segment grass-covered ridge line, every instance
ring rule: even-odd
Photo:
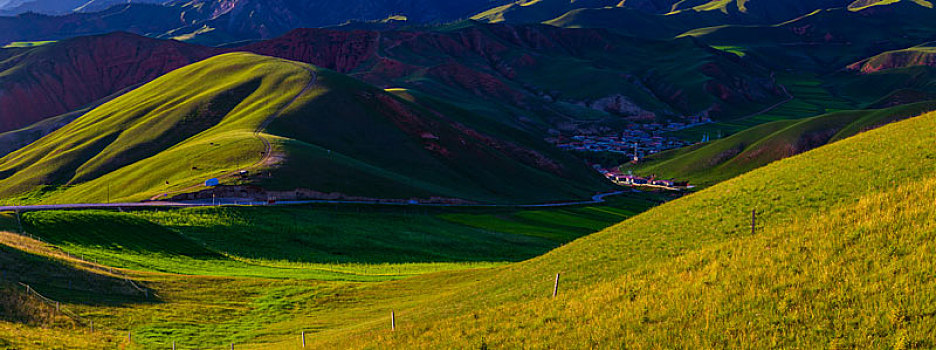
[[[57,202],[99,202],[148,198],[160,191],[195,184],[217,174],[234,170],[240,165],[248,165],[258,161],[265,145],[252,134],[267,118],[297,95],[313,78],[307,65],[276,59],[244,54],[227,54],[177,70],[103,105],[30,145],[0,159],[0,195],[6,196],[27,191],[41,185],[65,185],[74,186],[48,201]]]
[[[421,305],[396,312],[407,324],[391,333],[377,323],[358,330],[329,330],[316,339],[320,346],[474,347],[480,345],[482,336],[489,347],[569,347],[609,346],[652,347],[657,343],[690,348],[722,347],[823,346],[833,343],[843,347],[932,346],[934,296],[927,292],[936,282],[932,276],[934,245],[933,209],[918,204],[936,193],[936,170],[933,166],[936,113],[893,124],[764,167],[690,196],[666,204],[602,232],[574,242],[534,260],[472,275],[478,282],[429,306]],[[561,271],[563,282],[559,300],[549,298],[554,274]],[[752,209],[758,209],[758,233],[752,236],[748,226]],[[428,283],[437,276],[426,276],[396,283]]]

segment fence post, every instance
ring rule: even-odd
[[[395,331],[395,312],[393,311],[391,311],[391,330],[394,331]]]
[[[757,213],[755,208],[754,210],[752,210],[751,232],[751,233],[753,236],[756,232],[756,215]]]
[[[553,298],[557,297],[559,285],[560,277],[560,273],[557,273],[556,276],[554,286],[553,294]]]
[[[26,294],[28,297],[31,291],[31,289],[29,285],[27,285],[29,284],[25,285],[26,289]]]
[[[302,331],[301,334],[302,343],[302,347],[305,348],[306,346],[305,331]]]

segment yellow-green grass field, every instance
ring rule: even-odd
[[[18,322],[0,322],[0,337],[17,347],[38,348],[68,344],[75,348],[106,348],[125,343],[127,332],[133,332],[133,346],[145,348],[168,346],[175,339],[179,348],[206,347],[280,340],[290,331],[279,324],[308,314],[309,310],[370,313],[372,307],[361,307],[379,295],[372,287],[385,282],[444,271],[471,271],[528,259],[655,206],[666,196],[634,193],[609,200],[607,204],[544,209],[493,208],[414,208],[351,206],[279,207],[271,208],[233,207],[129,212],[85,211],[24,213],[18,221],[14,212],[0,216],[0,230],[24,231],[42,239],[42,243],[12,234],[0,235],[0,258],[29,262],[34,267],[25,272],[9,265],[2,269],[6,294],[24,289],[10,284],[21,280],[50,299],[62,301],[65,309],[80,316],[84,324],[66,319],[26,326]],[[121,270],[153,293],[151,298],[125,288],[104,269],[95,270],[84,263],[76,263],[70,256]],[[42,341],[41,334],[85,334],[92,319],[102,337],[97,345],[92,338],[77,337],[71,342]],[[339,316],[309,327],[309,341],[317,328],[353,324],[354,318]],[[87,277],[92,270],[99,282],[81,284]]]
[[[370,283],[248,279],[231,277],[152,275],[150,284],[169,302],[116,307],[80,305],[70,306],[100,321],[116,338],[130,328],[143,337],[142,344],[165,345],[168,338],[183,339],[185,343],[219,347],[234,341],[241,348],[299,348],[299,334],[304,330],[311,348],[651,348],[664,347],[709,348],[769,347],[924,348],[933,346],[935,295],[929,292],[934,286],[934,212],[928,204],[936,194],[935,113],[882,127],[772,164],[656,208],[527,261],[493,267],[430,273],[400,280]],[[198,323],[173,307],[178,304],[200,314]],[[556,272],[562,274],[558,298],[550,297]],[[750,232],[751,210],[757,210],[756,232]],[[232,315],[258,320],[246,327]],[[204,295],[225,296],[212,303],[203,301]],[[396,316],[396,331],[390,331],[390,311]],[[144,325],[148,320],[159,319],[161,326]],[[141,326],[128,328],[129,316]]]
[[[356,328],[328,329],[317,336],[315,346],[326,348],[462,348],[486,346],[490,348],[658,348],[819,348],[924,348],[933,346],[935,295],[929,292],[934,286],[934,211],[929,204],[936,195],[935,136],[936,114],[893,124],[768,166],[683,198],[663,205],[606,230],[568,244],[541,257],[518,264],[460,273],[466,286],[448,296],[434,297],[419,292],[387,301],[382,310]],[[445,281],[455,274],[444,273],[388,283],[395,287]],[[559,298],[550,298],[555,274],[563,273]],[[396,309],[397,331],[389,331],[385,312]],[[288,323],[295,328],[329,314],[325,312]],[[751,210],[758,210],[757,232],[752,235],[750,228]],[[284,348],[294,339],[285,339]]]

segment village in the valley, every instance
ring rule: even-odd
[[[596,136],[592,135],[578,135],[570,137],[558,137],[552,140],[561,149],[577,152],[603,152],[614,153],[627,156],[632,162],[636,163],[650,155],[668,150],[685,147],[694,143],[664,134],[712,122],[707,118],[696,123],[689,124],[676,122],[664,124],[657,123],[645,124],[629,124],[625,130],[615,135]],[[601,165],[595,163],[594,169],[616,184],[623,186],[657,188],[675,191],[680,191],[692,188],[688,182],[669,179],[647,178],[623,173],[616,168],[608,169]],[[706,135],[700,142],[708,142],[710,138]]]

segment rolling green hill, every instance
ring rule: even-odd
[[[473,115],[442,103],[428,109],[340,74],[305,64],[243,53],[234,53],[215,57],[180,69],[106,103],[43,138],[0,159],[0,196],[10,198],[50,185],[56,189],[40,200],[44,202],[98,202],[148,199],[158,195],[199,191],[195,186],[210,178],[221,177],[226,184],[256,184],[284,199],[298,191],[376,198],[441,197],[480,201],[548,201],[588,197],[595,192],[610,188],[602,179],[578,161],[551,148],[546,143],[513,129],[512,134],[482,125],[473,129]],[[229,175],[243,168],[254,172],[250,180],[235,179]]]
[[[0,232],[0,305],[5,295],[18,296],[25,291],[14,282],[26,282],[84,320],[78,326],[66,319],[25,321],[0,317],[0,336],[8,346],[27,349],[49,347],[107,348],[127,343],[126,334],[133,332],[133,344],[142,348],[163,347],[176,340],[180,348],[210,348],[235,342],[239,345],[266,337],[265,343],[284,339],[278,323],[306,312],[309,308],[338,310],[365,300],[369,284],[436,272],[483,268],[527,259],[642,212],[668,196],[649,193],[634,193],[612,198],[602,204],[557,208],[474,208],[316,205],[310,206],[193,208],[174,210],[32,212],[23,214],[0,213],[0,231],[29,232],[43,242],[10,233]],[[47,269],[45,264],[87,267],[111,277],[111,267],[152,291],[153,300],[124,292],[127,282],[107,283],[85,278],[86,270]],[[354,318],[336,314],[336,318],[317,320],[318,325],[353,322]],[[95,323],[98,342],[80,335],[91,320]],[[66,253],[95,263],[77,261]],[[451,287],[436,286],[434,292]],[[51,339],[42,339],[43,334],[54,335]],[[27,300],[40,306],[35,298]]]
[[[933,144],[936,113],[883,127],[773,164],[655,209],[530,261],[490,270],[445,275],[464,286],[449,295],[430,297],[413,291],[410,297],[426,301],[408,304],[397,294],[356,328],[331,329],[318,333],[314,346],[351,348],[378,347],[435,348],[563,348],[606,347],[653,348],[661,344],[684,348],[785,347],[822,347],[899,348],[932,346],[934,296],[929,292],[936,284],[932,275],[934,246],[933,208],[921,204],[936,194]],[[446,277],[435,275],[394,282],[396,288],[441,281]],[[391,308],[395,310],[398,329],[392,333],[384,322]],[[556,272],[563,275],[558,299],[550,297]],[[753,235],[749,227],[752,209],[758,212],[757,231]],[[283,324],[296,327],[327,312]]]
[[[147,275],[168,305],[183,305],[213,319],[206,323],[191,323],[177,308],[143,304],[126,307],[76,307],[97,320],[111,337],[133,329],[141,345],[166,346],[171,338],[212,347],[234,340],[243,348],[286,348],[296,346],[303,329],[311,348],[512,348],[653,347],[659,343],[688,348],[795,347],[837,346],[859,348],[932,346],[934,297],[928,292],[934,288],[934,210],[924,204],[936,194],[935,113],[898,122],[777,162],[645,212],[608,229],[567,244],[533,260],[497,267],[432,273],[405,279],[375,283],[342,283],[191,276],[183,280],[175,275]],[[116,263],[131,250],[175,249],[162,260],[180,265],[169,256],[196,254],[204,248],[169,237],[188,226],[200,226],[202,245],[221,232],[209,228],[216,224],[194,211],[177,220],[174,214],[154,214],[153,218],[176,228],[163,228],[130,213],[30,213],[30,229],[51,228],[39,233],[67,249],[85,249],[106,261]],[[126,247],[108,246],[100,239],[121,229],[150,233],[127,242]],[[485,220],[462,214],[446,219],[483,225]],[[558,298],[550,298],[556,273],[562,273]],[[396,331],[388,330],[391,309],[396,316]],[[752,209],[757,213],[756,232],[750,230]],[[225,295],[223,304],[205,295]],[[211,239],[213,246],[235,244]],[[69,229],[74,221],[84,234]],[[162,243],[136,245],[149,239]],[[561,220],[569,225],[583,220]],[[184,261],[180,266],[200,267]]]
[[[809,118],[777,121],[756,126],[725,138],[702,145],[698,145],[654,155],[638,166],[623,166],[623,170],[631,170],[640,175],[656,175],[663,178],[674,178],[688,180],[697,185],[709,186],[734,177],[778,160],[811,150],[826,144],[833,143],[888,123],[936,110],[936,102],[922,102],[877,110],[846,111],[829,113]]]

